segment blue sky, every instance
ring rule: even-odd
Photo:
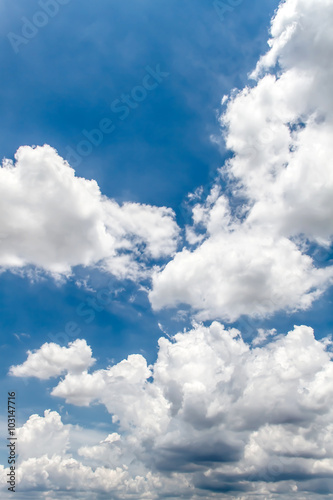
[[[331,499],[333,468],[330,450],[315,450],[315,441],[329,435],[331,365],[328,335],[332,334],[332,186],[329,141],[333,114],[326,83],[330,74],[329,21],[333,8],[324,1],[283,1],[277,16],[267,59],[269,28],[279,1],[136,0],[45,2],[4,0],[1,5],[0,90],[2,125],[0,140],[2,158],[14,161],[16,169],[4,162],[1,197],[4,223],[0,226],[1,378],[3,399],[9,390],[17,392],[23,477],[18,498],[64,498],[86,498],[81,490],[67,478],[66,459],[74,459],[92,476],[87,498],[209,498],[279,498],[318,498],[320,473],[325,479],[325,495]],[[272,369],[249,404],[245,399],[257,382],[252,356]],[[54,15],[41,14],[42,27],[33,27],[31,38],[19,39],[44,6],[57,9]],[[306,441],[302,449],[276,451],[275,440],[290,443],[289,433]],[[36,469],[47,469],[50,480],[40,480],[25,467],[28,459],[36,459]],[[99,473],[111,474],[125,463],[129,469],[118,473],[126,492]],[[33,451],[36,435],[42,436],[50,449]],[[316,394],[310,401],[294,403],[295,394]],[[55,455],[62,469],[57,480],[51,475]],[[279,460],[279,472],[275,475],[264,469]],[[84,155],[81,143],[91,136],[90,151]],[[226,334],[221,325],[239,330],[245,343],[231,330]],[[48,356],[40,348],[45,343],[52,346]],[[2,446],[1,459],[6,467],[7,450]],[[100,131],[105,119],[113,132]],[[261,458],[254,464],[250,445]],[[81,373],[73,361],[78,357],[82,361]],[[149,376],[143,360],[155,368]],[[6,433],[6,414],[2,414],[1,426]],[[119,442],[119,457],[110,443]],[[152,87],[140,94],[147,79]],[[272,437],[266,442],[265,429],[271,429]],[[316,386],[318,380],[326,380],[323,390]],[[259,60],[257,75],[248,80]],[[125,115],[114,111],[125,104]],[[28,364],[33,351],[37,363]],[[180,470],[179,478],[166,472]]]
[[[7,69],[3,76],[1,93],[3,116],[8,124],[1,138],[2,155],[10,158],[21,144],[52,144],[62,156],[66,156],[66,146],[75,148],[82,138],[82,129],[94,129],[103,117],[112,117],[111,102],[141,83],[147,65],[154,67],[158,64],[171,75],[156,89],[122,122],[115,115],[116,133],[105,140],[76,168],[78,175],[96,179],[105,194],[122,201],[127,200],[171,206],[178,211],[185,194],[212,179],[223,158],[209,139],[210,134],[219,134],[216,114],[219,110],[222,95],[234,87],[242,88],[259,55],[266,49],[268,22],[278,2],[243,2],[221,22],[211,1],[177,2],[101,2],[97,4],[70,2],[59,9],[59,13],[26,44],[18,47],[19,53],[15,54],[6,35],[10,31],[20,34],[23,24],[21,17],[32,19],[38,4],[33,2],[5,2],[6,12],[2,22],[1,66]]]
[[[114,119],[117,127],[114,134],[108,137],[75,167],[78,176],[96,179],[103,193],[120,201],[135,201],[173,207],[181,224],[189,218],[184,202],[185,195],[201,185],[209,187],[225,155],[210,139],[210,134],[221,135],[217,119],[221,97],[235,87],[243,87],[247,80],[247,74],[266,47],[269,22],[277,2],[243,2],[221,22],[211,2],[115,2],[111,5],[102,1],[95,6],[86,1],[77,6],[74,1],[59,7],[59,13],[26,44],[20,45],[16,55],[7,37],[8,32],[21,33],[24,17],[31,20],[39,4],[32,2],[6,2],[3,7],[1,65],[6,70],[1,81],[1,107],[6,124],[1,133],[1,151],[3,157],[12,158],[19,146],[51,144],[63,157],[84,138],[81,131],[94,129],[104,117]],[[12,355],[11,364],[19,354],[23,360],[27,348],[37,349],[47,338],[49,332],[61,332],[68,321],[77,321],[76,307],[89,295],[70,282],[57,287],[51,279],[31,285],[29,279],[5,273],[1,280],[3,325]],[[112,356],[119,360],[143,348],[150,361],[154,360],[160,331],[157,326],[158,318],[152,314],[147,300],[142,296],[138,312],[128,305],[128,293],[124,292],[120,300],[122,310],[98,312],[92,325],[83,324],[84,335],[103,358],[106,347],[112,347]],[[154,68],[159,64],[169,75],[122,123],[110,108],[111,102],[141,83],[147,64]],[[30,338],[18,340],[12,337],[12,333],[28,333]],[[177,326],[171,326],[171,333],[177,332]],[[110,279],[101,277],[103,284]]]

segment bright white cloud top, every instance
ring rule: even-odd
[[[97,266],[110,272],[120,278],[129,278],[136,279],[146,273],[145,260],[170,256],[176,249],[178,234],[178,227],[174,220],[174,215],[171,209],[133,203],[126,203],[121,206],[113,200],[102,195],[96,181],[76,177],[73,169],[50,146],[32,148],[27,146],[21,147],[15,155],[16,163],[5,160],[0,171],[0,209],[4,215],[0,227],[2,241],[0,257],[0,265],[4,268],[20,268],[31,265],[57,275],[69,275],[74,266]],[[145,249],[142,253],[138,251],[143,245]]]
[[[197,205],[193,211],[194,227],[188,229],[189,243],[200,241],[200,236],[194,237],[197,228],[205,231],[204,240],[194,249],[183,249],[162,271],[155,274],[150,298],[154,309],[185,303],[193,307],[199,318],[233,320],[243,314],[262,316],[283,309],[306,309],[332,281],[333,269],[318,270],[310,258],[303,253],[309,240],[325,246],[332,242],[333,228],[333,112],[331,92],[333,49],[331,27],[333,16],[333,4],[327,1],[290,0],[282,4],[272,22],[270,49],[260,60],[252,76],[258,80],[255,86],[246,88],[230,99],[221,120],[225,128],[226,145],[235,154],[220,172],[230,180],[234,197],[242,197],[248,200],[241,213],[231,215],[227,199],[214,188],[204,206]],[[270,74],[277,63],[279,67],[277,74]]]
[[[93,365],[95,360],[92,356],[91,348],[87,344],[85,340],[77,339],[66,348],[54,343],[45,343],[41,348],[34,352],[28,351],[28,357],[24,364],[19,366],[12,366],[10,369],[10,374],[19,377],[36,377],[42,379],[48,379],[52,377],[58,376],[65,372],[80,372],[87,369]]]
[[[18,431],[20,446],[19,489],[39,499],[71,499],[157,500],[165,498],[309,499],[333,496],[333,363],[331,336],[317,341],[312,327],[303,325],[278,335],[275,329],[260,330],[250,344],[244,341],[241,331],[223,326],[218,320],[231,322],[243,315],[266,317],[278,311],[306,310],[333,283],[333,267],[316,264],[309,252],[310,244],[325,248],[333,242],[333,102],[332,98],[333,54],[333,4],[331,0],[289,0],[282,2],[272,22],[269,50],[259,61],[252,75],[253,84],[224,100],[228,104],[221,118],[227,146],[234,154],[219,173],[228,183],[230,198],[220,189],[220,178],[216,180],[207,199],[198,201],[193,209],[193,225],[186,227],[186,242],[177,253],[180,232],[171,209],[131,203],[121,205],[102,195],[95,181],[76,177],[73,169],[49,146],[34,148],[24,146],[18,150],[15,165],[6,159],[0,172],[0,207],[6,215],[0,225],[3,242],[0,264],[4,269],[25,269],[31,265],[55,275],[68,276],[77,265],[102,269],[120,278],[153,278],[149,298],[154,310],[187,304],[195,317],[192,328],[169,339],[159,338],[159,353],[153,366],[140,354],[132,354],[117,364],[93,370],[93,351],[83,338],[62,347],[49,342],[27,355],[26,361],[9,369],[14,377],[63,378],[52,381],[51,395],[55,401],[85,407],[104,405],[118,431],[93,434],[63,422],[59,412],[47,410],[43,416],[32,415]],[[153,267],[153,259],[170,258],[165,266]],[[0,480],[5,484],[7,470],[0,468]],[[209,327],[198,322],[213,319]],[[74,437],[81,432],[81,443]]]

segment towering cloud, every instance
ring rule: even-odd
[[[259,61],[252,76],[256,81],[255,85],[247,87],[229,99],[226,110],[221,118],[227,147],[234,153],[221,172],[229,181],[233,199],[232,206],[237,205],[237,212],[230,210],[225,196],[214,186],[210,195],[204,204],[197,204],[193,211],[193,227],[188,228],[189,249],[182,249],[163,271],[155,273],[150,300],[155,309],[185,303],[190,305],[200,318],[219,318],[232,320],[243,314],[264,315],[283,309],[306,309],[332,281],[332,268],[316,269],[315,263],[305,254],[309,241],[327,247],[331,242],[333,231],[333,170],[332,159],[333,109],[331,91],[333,48],[331,30],[333,7],[330,1],[289,0],[281,4],[272,22],[270,49]]]

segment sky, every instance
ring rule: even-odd
[[[2,1],[0,7],[1,110],[0,224],[1,390],[2,394],[0,468],[1,497],[21,500],[124,499],[308,499],[333,498],[332,410],[333,396],[332,332],[333,234],[333,104],[331,86],[333,73],[332,0],[174,0],[80,1],[68,0]],[[8,491],[7,396],[15,391],[16,419],[15,493]]]

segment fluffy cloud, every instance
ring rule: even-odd
[[[155,493],[163,488],[167,492],[171,481],[147,470],[142,466],[132,463],[130,471],[126,462],[130,464],[133,460],[133,454],[123,449],[120,435],[116,433],[111,434],[97,444],[91,445],[91,434],[96,434],[87,429],[79,429],[81,439],[86,441],[87,445],[78,449],[73,444],[75,435],[78,431],[77,426],[62,423],[61,416],[55,411],[45,410],[44,416],[32,415],[24,425],[17,429],[17,438],[19,442],[19,465],[16,471],[16,480],[20,490],[15,493],[19,499],[30,498],[30,493],[35,498],[77,498],[97,499],[106,494],[112,494],[112,498],[151,499],[156,497]],[[0,466],[0,481],[6,489],[7,470]],[[188,485],[186,479],[179,478],[179,485]],[[6,491],[1,492],[6,498]],[[76,459],[73,454],[77,455]]]
[[[44,417],[32,416],[18,432],[22,445],[18,480],[23,495],[33,490],[34,498],[102,498],[106,495],[118,499],[204,498],[273,499],[277,498],[318,499],[319,493],[329,495],[333,487],[333,371],[331,338],[317,340],[310,326],[297,326],[286,334],[260,330],[251,345],[245,343],[239,331],[214,322],[209,326],[194,324],[193,329],[159,341],[159,353],[153,367],[141,355],[133,355],[113,366],[89,372],[93,355],[84,341],[76,341],[86,356],[80,367],[68,355],[74,344],[65,349],[47,343],[29,356],[26,362],[10,370],[16,376],[32,375],[41,378],[66,373],[53,389],[52,396],[78,406],[104,405],[118,428],[93,442],[72,440],[73,428],[64,424],[56,412],[45,412]],[[260,60],[253,75],[258,82],[231,97],[222,121],[226,129],[226,144],[235,153],[223,170],[231,185],[232,203],[214,186],[206,200],[193,208],[193,225],[186,230],[190,249],[184,248],[161,272],[155,272],[150,299],[155,309],[184,302],[191,305],[201,319],[222,318],[231,321],[243,314],[262,316],[281,310],[306,309],[332,281],[332,268],[317,268],[306,252],[307,241],[328,246],[332,236],[333,194],[331,141],[333,112],[331,96],[333,6],[330,0],[290,0],[282,3],[272,23],[272,36],[268,53]],[[21,180],[11,182],[20,164],[30,164],[29,185],[41,184],[39,199],[32,198],[22,206],[18,202],[10,223],[22,231],[22,242],[7,228],[2,266],[21,266],[31,263],[53,272],[67,273],[74,264],[100,265],[119,275],[138,274],[139,249],[143,241],[148,256],[156,257],[173,252],[177,230],[169,210],[130,204],[121,207],[101,196],[95,182],[75,178],[72,170],[48,147],[35,150],[23,147],[22,154],[58,157],[46,177],[37,161],[6,163],[3,170],[8,190],[21,192]],[[54,223],[47,226],[43,215],[60,212],[63,218],[47,217]],[[78,233],[63,240],[72,225]],[[6,469],[0,469],[1,483],[6,483]],[[150,223],[143,222],[139,213],[149,218]],[[34,233],[39,246],[29,238]],[[34,215],[24,220],[23,213]],[[239,209],[239,199],[246,200]],[[60,191],[53,197],[52,188]],[[58,208],[59,198],[65,203]]]
[[[333,51],[331,24],[333,17],[333,5],[327,1],[291,0],[282,4],[272,23],[269,52],[259,60],[253,77],[259,80],[254,89],[246,88],[231,100],[222,121],[227,127],[226,142],[236,155],[228,165],[229,173],[237,179],[247,195],[255,202],[248,220],[252,223],[259,224],[289,236],[301,233],[312,239],[322,242],[329,241],[333,233],[333,190],[332,157],[333,108],[329,82],[333,75],[332,59]],[[264,74],[277,64],[279,68],[278,75]]]
[[[9,373],[14,376],[21,377],[36,377],[42,379],[48,379],[59,375],[65,372],[81,372],[87,369],[94,364],[95,360],[92,356],[91,348],[87,345],[85,340],[78,339],[68,345],[70,347],[61,347],[54,343],[46,343],[39,349],[34,352],[28,351],[28,358],[22,365],[12,366]]]
[[[56,411],[45,410],[43,418],[35,414],[30,416],[27,422],[22,427],[17,429],[17,438],[20,443],[20,448],[19,452],[21,460],[25,460],[31,457],[32,451],[34,458],[38,458],[47,453],[51,456],[65,453],[69,446],[69,438],[70,426],[66,426],[62,423],[60,415]]]
[[[333,109],[330,84],[333,74],[333,48],[332,37],[333,5],[326,0],[290,0],[281,4],[272,22],[270,49],[260,60],[252,76],[257,80],[255,85],[233,94],[221,119],[224,129],[227,148],[234,153],[220,172],[229,182],[232,198],[231,209],[225,196],[214,186],[205,203],[195,205],[193,212],[193,226],[187,228],[187,239],[191,249],[184,249],[161,271],[155,273],[150,300],[155,309],[185,303],[190,305],[200,318],[232,320],[243,314],[264,315],[282,309],[304,309],[332,283],[332,268],[318,270],[305,253],[308,241],[328,247],[332,240],[333,230],[333,172],[332,159]]]
[[[63,425],[57,412],[46,412],[44,417],[33,416],[18,432],[23,452],[20,468],[22,488],[61,491],[83,489],[91,492],[92,498],[102,492],[113,494],[113,498],[163,498],[169,494],[194,498],[215,498],[215,491],[224,499],[223,492],[232,492],[235,498],[273,497],[278,494],[286,497],[310,498],[319,480],[331,485],[333,480],[332,427],[333,383],[332,343],[330,339],[316,340],[312,328],[298,325],[286,335],[261,331],[252,346],[244,342],[239,331],[232,328],[228,330],[215,321],[208,328],[198,324],[190,331],[177,334],[172,340],[160,338],[158,358],[150,369],[144,358],[137,354],[107,369],[66,375],[53,391],[53,395],[64,398],[72,404],[88,404],[96,401],[105,406],[119,424],[120,433],[115,432],[94,444],[82,444],[77,450],[69,449],[71,426]],[[35,449],[35,441],[40,440],[41,445]],[[266,342],[263,347],[256,347],[262,341]]]
[[[30,265],[36,266],[54,274],[69,274],[73,266],[99,266],[119,277],[134,278],[142,274],[144,267],[141,262],[149,258],[162,258],[175,252],[178,235],[178,229],[171,209],[133,203],[126,203],[121,206],[114,201],[102,195],[96,182],[75,176],[74,170],[49,146],[32,148],[27,146],[19,148],[15,156],[16,164],[4,159],[0,172],[0,209],[3,215],[0,227],[1,240],[0,263],[1,268],[20,268]]]
[[[196,317],[204,320],[214,318],[233,321],[243,314],[260,317],[282,309],[291,311],[308,308],[311,304],[329,284],[333,276],[333,267],[328,270],[315,268],[312,259],[300,251],[295,243],[286,238],[278,238],[266,233],[241,228],[232,232],[222,232],[210,237],[194,251],[182,250],[160,273],[156,273],[153,278],[153,289],[149,295],[153,308],[158,309],[167,306],[176,306],[183,303],[190,304],[197,312]]]

